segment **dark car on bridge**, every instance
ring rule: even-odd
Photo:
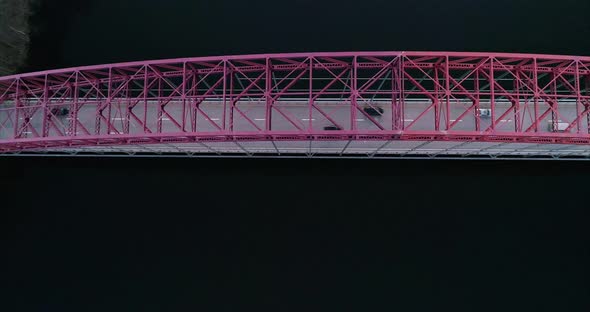
[[[363,109],[369,116],[377,117],[378,116],[382,116],[384,111],[383,108],[379,107],[376,107],[368,106]]]
[[[69,114],[69,110],[66,108],[53,108],[52,110],[51,108],[51,113],[56,116],[65,116]]]

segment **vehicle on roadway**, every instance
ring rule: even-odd
[[[334,131],[343,130],[339,127],[334,125],[330,126],[325,126],[323,129],[327,131]]]
[[[368,106],[363,109],[368,115],[373,117],[382,116],[384,112],[383,108],[377,106],[373,107],[372,106]]]
[[[548,123],[548,130],[550,131],[563,133],[569,127],[569,123],[563,122],[561,121],[563,120],[549,120]]]
[[[478,109],[478,113],[480,117],[487,118],[491,117],[491,109],[486,108],[480,109],[482,108]]]
[[[52,110],[51,108],[51,113],[56,116],[65,116],[69,114],[69,110],[66,108],[53,108]]]

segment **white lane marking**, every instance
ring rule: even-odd
[[[264,121],[267,119],[263,118],[255,118],[255,121]]]
[[[217,118],[211,118],[212,121],[218,121],[221,119]]]
[[[363,119],[356,119],[356,121],[366,121]]]
[[[32,132],[23,132],[23,134],[32,134]]]
[[[303,118],[302,121],[310,121],[310,119],[308,118]],[[315,119],[311,119],[311,121],[315,121]]]
[[[168,118],[164,118],[164,117],[160,119],[163,121],[170,121],[170,119]]]
[[[412,122],[415,120],[413,119],[404,119],[404,122]]]
[[[110,134],[120,134],[117,132],[110,132]]]
[[[512,122],[512,120],[510,119],[507,120],[503,119],[504,120],[500,120],[500,122]]]
[[[451,119],[450,122],[456,122],[454,121],[463,122],[463,120],[461,120]]]

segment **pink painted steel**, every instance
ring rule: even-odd
[[[506,142],[590,145],[590,57],[531,54],[445,52],[323,52],[187,58],[88,66],[0,77],[0,152],[90,146],[201,142],[286,141],[417,140],[421,141]],[[293,107],[304,105],[305,115],[297,115]],[[264,112],[262,116],[253,115],[257,104]],[[334,127],[326,131],[316,119]],[[482,110],[489,109],[489,118]],[[567,113],[568,106],[575,113]]]

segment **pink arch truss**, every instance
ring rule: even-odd
[[[210,155],[325,155],[402,156],[422,155],[435,156],[512,156],[589,157],[590,150],[590,57],[522,54],[438,52],[338,52],[334,53],[297,53],[187,58],[112,64],[62,69],[0,77],[0,154],[100,153]]]

